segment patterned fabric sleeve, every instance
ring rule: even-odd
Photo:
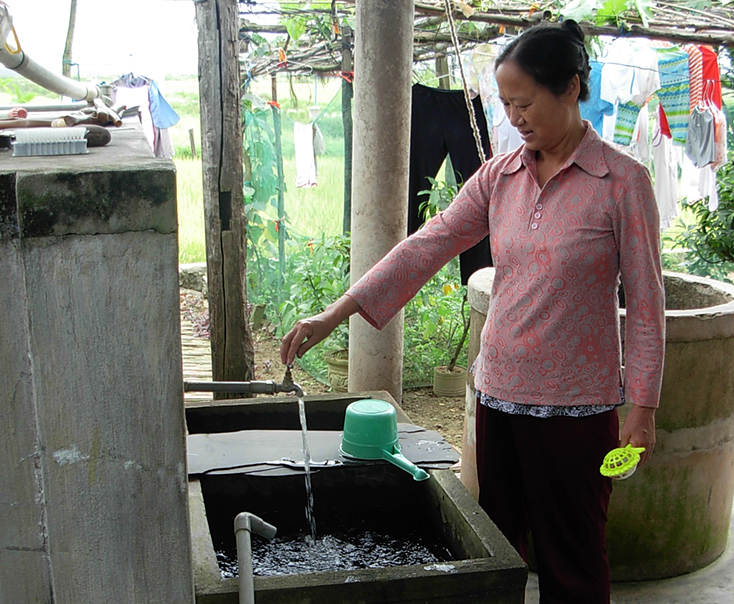
[[[489,172],[494,161],[490,160],[468,181],[448,208],[429,221],[418,231],[397,245],[353,286],[347,292],[361,307],[360,315],[374,327],[381,329],[413,298],[422,286],[450,260],[482,240],[488,233]]]
[[[664,293],[660,255],[659,217],[649,173],[644,169],[636,169],[624,174],[620,181],[624,183],[617,196],[615,228],[615,236],[619,242],[621,279],[624,287],[626,304],[625,339],[625,370],[624,389],[627,400],[638,406],[657,408],[662,381],[665,325],[664,306]],[[615,164],[615,169],[621,170],[630,165],[623,162]]]

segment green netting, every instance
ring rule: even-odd
[[[252,177],[246,182],[248,229],[248,299],[253,303],[264,303],[271,322],[286,332],[298,318],[313,314],[338,297],[348,285],[348,241],[342,237],[344,198],[344,141],[340,85],[327,103],[309,115],[309,103],[284,101],[276,119],[273,109],[267,106],[245,112],[245,150],[252,166]],[[405,309],[404,387],[430,385],[434,365],[447,365],[460,340],[462,331],[461,304],[465,289],[460,286],[458,262],[453,261],[433,278]],[[324,142],[324,153],[317,156],[317,186],[310,188],[296,188],[295,183],[296,171],[293,127],[296,122],[317,124]],[[301,363],[309,373],[322,381],[326,379],[326,366],[322,356],[326,350],[338,348],[342,343],[336,336],[306,354]],[[278,137],[283,164],[283,181],[278,178]],[[282,190],[283,221],[278,208],[278,195]],[[465,345],[458,364],[466,363]],[[278,120],[281,128],[279,138],[276,131]]]

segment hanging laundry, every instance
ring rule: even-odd
[[[649,102],[641,108],[633,133],[630,145],[631,153],[642,163],[649,164],[651,160],[649,122]]]
[[[313,143],[314,153],[316,156],[320,155],[324,155],[326,152],[326,146],[324,138],[319,126],[315,121],[312,125],[313,127]]]
[[[722,93],[718,60],[716,53],[709,46],[699,46],[703,59],[703,101],[712,101],[717,108],[722,109]]]
[[[127,73],[111,83],[115,92],[115,100],[117,104],[124,104],[129,108],[139,106],[140,120],[145,134],[156,157],[172,158],[174,154],[174,149],[168,129],[179,121],[179,116],[172,108],[163,97],[155,81],[145,76],[135,76],[131,73]]]
[[[621,103],[617,109],[617,115],[614,132],[614,142],[620,144],[627,145],[631,143],[632,135],[638,120],[641,108],[645,106],[654,93],[660,89],[661,85],[657,56],[654,49],[647,47],[641,47],[636,52],[634,58],[634,76],[632,86],[632,96],[625,102]]]
[[[635,55],[641,47],[629,39],[623,38],[617,38],[607,47],[601,59],[602,65],[602,78],[600,86],[600,94],[602,99],[614,104],[628,102],[636,93],[633,87],[635,74]]]
[[[690,106],[689,93],[689,69],[688,64],[689,58],[688,53],[677,47],[667,47],[665,48],[656,48],[661,87],[657,93],[660,103],[664,110],[672,137],[674,142],[684,146],[686,142],[688,129],[688,119]]]
[[[662,104],[658,104],[658,113],[661,133],[668,138],[672,138],[666,115],[664,110]]]
[[[155,80],[150,80],[148,86],[148,93],[151,116],[153,123],[157,128],[164,129],[170,128],[179,122],[180,118],[176,112],[165,99],[161,93]]]
[[[613,104],[608,101],[601,98],[601,84],[603,63],[591,59],[590,64],[591,70],[589,80],[589,87],[590,95],[588,100],[579,103],[582,118],[589,121],[594,129],[601,135],[603,134],[604,115],[613,115],[615,108]]]
[[[714,115],[708,108],[698,106],[694,108],[689,117],[689,124],[685,152],[688,157],[697,168],[702,168],[714,162],[716,158],[715,133],[715,128]]]
[[[701,169],[700,180],[700,188],[708,199],[708,207],[709,211],[713,212],[717,210],[719,205],[718,190],[715,172],[710,165]]]
[[[727,121],[724,112],[714,105],[709,107],[714,115],[715,127],[715,138],[716,156],[712,166],[713,170],[717,170],[724,166],[728,161]]]
[[[312,124],[306,124],[294,122],[294,138],[296,173],[296,187],[300,188],[316,186],[317,182],[316,166],[313,143],[313,129]]]
[[[488,124],[493,124],[497,110],[498,92],[496,80],[494,76],[494,66],[497,52],[502,46],[501,42],[492,44],[483,44],[476,47],[472,53],[473,60],[478,72],[478,77],[479,93],[482,105],[485,112],[485,118]],[[494,154],[498,153],[495,137],[491,135],[490,145]]]
[[[662,134],[658,118],[654,123],[651,149],[655,196],[658,205],[661,231],[668,228],[680,213],[678,201],[679,196],[678,185],[678,176],[679,164],[676,152],[671,139]]]
[[[457,181],[463,184],[478,170],[481,164],[470,121],[463,90],[447,90],[432,88],[419,84],[413,84],[412,91],[408,223],[408,234],[418,231],[424,221],[420,211],[420,205],[428,197],[419,193],[430,190],[431,185],[427,178],[435,178],[447,155],[451,158]],[[488,237],[460,255],[460,268],[462,284],[466,284],[469,277],[477,270],[491,265]],[[476,96],[472,101],[483,149],[486,156],[491,157],[487,122],[480,97]]]
[[[701,104],[703,100],[703,54],[699,47],[691,44],[684,47],[689,56],[689,93],[690,97],[689,106],[689,111],[693,111],[693,109]]]
[[[719,204],[715,173],[713,169],[709,166],[700,169],[695,167],[687,155],[683,154],[681,161],[681,172],[679,193],[681,198],[685,198],[688,205],[704,200],[708,200],[708,207],[711,212],[717,209]]]

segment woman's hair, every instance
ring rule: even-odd
[[[584,101],[589,99],[589,77],[590,71],[589,58],[584,45],[584,34],[579,25],[574,20],[568,19],[559,24],[542,24],[529,29],[505,46],[496,60],[495,69],[508,60],[513,62],[539,84],[544,86],[557,96],[563,95],[575,74],[579,76],[580,84],[579,100]]]

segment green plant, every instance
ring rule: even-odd
[[[324,236],[317,240],[298,237],[300,242],[298,252],[291,256],[292,262],[290,272],[292,279],[287,297],[279,309],[283,332],[290,330],[298,319],[315,315],[321,312],[332,302],[339,298],[349,288],[350,248],[350,239],[348,235]],[[331,335],[313,349],[318,354],[306,354],[299,362],[310,374],[322,381],[326,381],[326,366],[323,356],[327,353],[348,350],[348,322],[341,322]]]
[[[468,322],[465,286],[459,286],[458,267],[450,263],[431,279],[405,307],[404,356],[404,384],[409,387],[431,384],[433,367],[466,363],[466,350],[465,344]]]
[[[427,194],[428,198],[419,204],[419,211],[426,221],[446,209],[457,194],[459,186],[455,186],[428,176],[427,179],[432,187],[428,190],[420,191],[419,195]]]
[[[21,77],[10,77],[6,78],[0,78],[0,90],[11,96],[11,103],[16,104],[24,104],[28,103],[37,97],[41,97],[56,96],[55,93],[51,93],[47,90],[31,81]]]
[[[730,154],[729,163],[718,171],[717,184],[719,203],[718,208],[713,211],[709,210],[707,200],[698,201],[688,206],[693,218],[693,222],[685,223],[679,219],[673,229],[664,236],[664,241],[670,244],[673,249],[682,249],[684,259],[671,268],[694,274],[731,282],[729,275],[734,271],[734,168],[732,164],[734,154]]]
[[[452,370],[461,357],[465,362],[465,344],[469,326],[466,305],[466,288],[459,285],[459,269],[457,259],[453,259],[435,276],[429,281],[406,307],[405,318],[405,356],[410,355],[409,359],[404,365],[410,368],[410,379],[430,384],[430,373],[434,367],[445,366]],[[446,209],[453,200],[459,187],[430,177],[431,189],[420,193],[429,195],[420,205],[420,210],[426,220]]]
[[[274,134],[269,120],[271,113],[270,109],[255,107],[255,97],[247,94],[243,101],[244,134],[243,138],[244,152],[249,169],[246,171],[243,189],[245,202],[248,279],[249,301],[266,304],[266,315],[276,317],[283,292],[283,277],[280,269],[279,230],[287,228],[278,219],[277,209],[278,179],[276,151],[273,144]],[[289,243],[286,230],[285,243]]]
[[[280,307],[284,330],[290,329],[299,318],[314,315],[321,312],[332,302],[339,298],[349,288],[350,248],[350,240],[348,235],[339,235],[331,237],[322,236],[320,240],[310,240],[304,245],[308,252],[294,256],[293,268],[296,278],[290,289],[288,297]],[[348,345],[348,324],[343,321],[324,343],[325,349],[330,350],[345,349]]]

